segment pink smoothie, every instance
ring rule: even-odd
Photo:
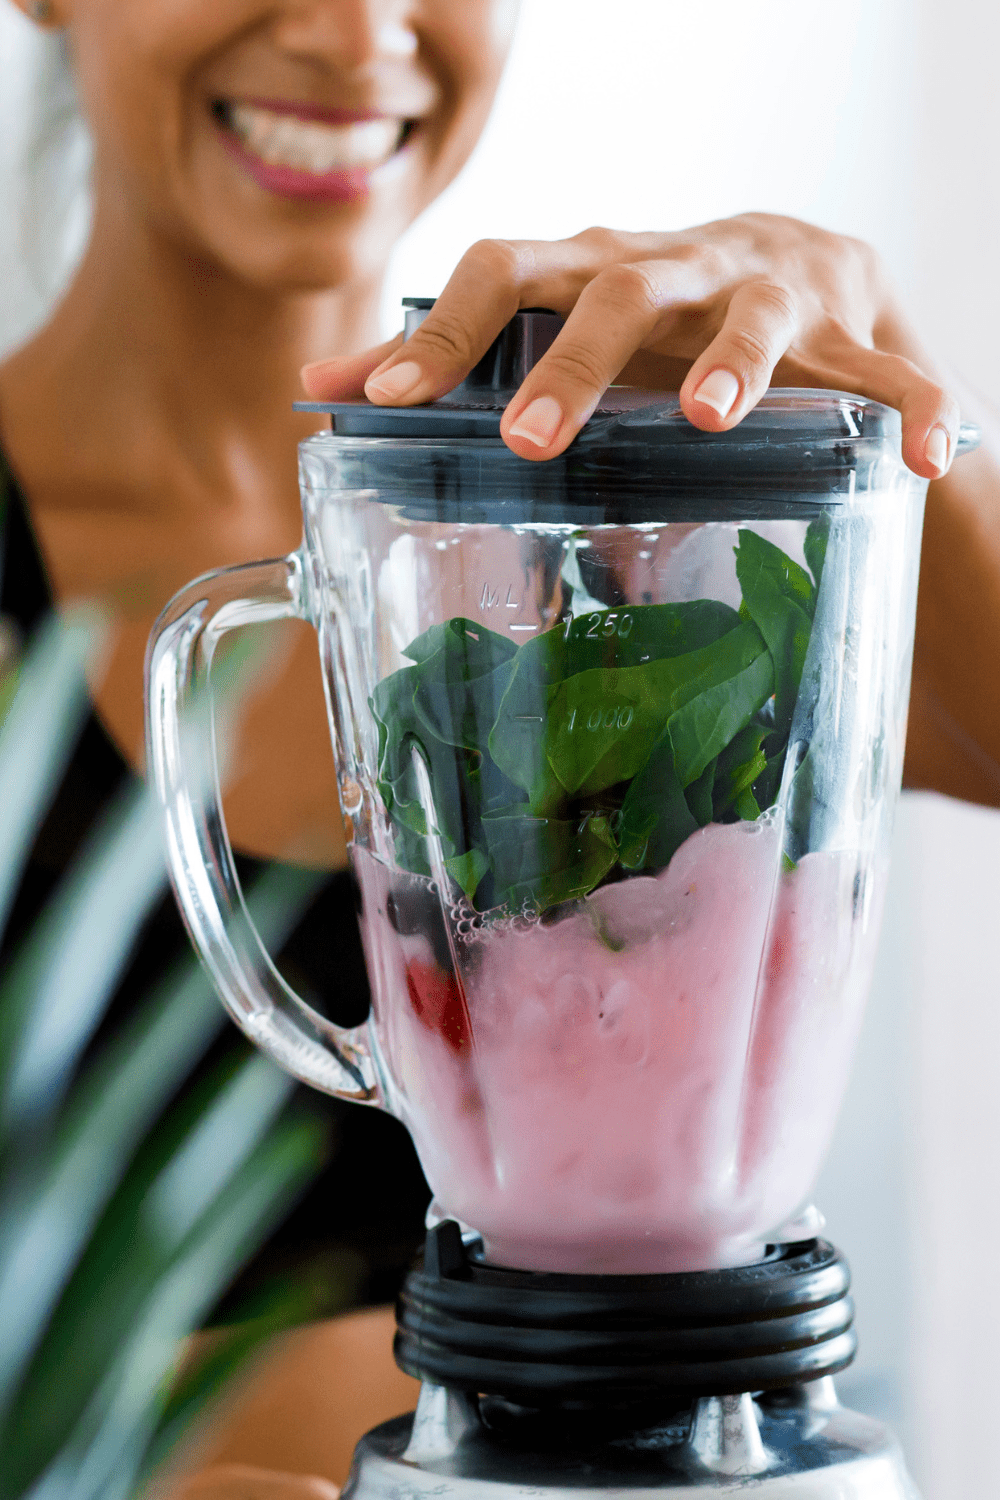
[[[353,852],[364,899],[362,929],[373,989],[373,1030],[389,1080],[390,1104],[407,1123],[440,1208],[481,1231],[490,1259],[532,1270],[628,1272],[708,1268],[749,1262],[759,1256],[767,1233],[796,1209],[811,1188],[839,1106],[865,988],[875,924],[856,897],[857,855],[812,853],[783,875],[779,826],[767,815],[755,824],[711,825],[691,835],[661,874],[628,879],[596,891],[559,920],[491,923],[458,908],[446,919],[430,898],[429,882],[392,872],[364,851]],[[399,920],[401,886],[410,890],[410,920]]]

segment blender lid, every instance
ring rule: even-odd
[[[717,505],[725,514],[734,504],[744,517],[810,502],[821,506],[846,501],[858,486],[868,488],[882,464],[900,464],[900,413],[882,403],[841,391],[772,388],[735,428],[718,434],[698,430],[685,418],[677,395],[634,387],[610,386],[586,425],[562,455],[542,462],[523,459],[510,451],[499,436],[502,413],[521,382],[555,340],[564,320],[548,309],[525,309],[517,314],[462,383],[438,401],[414,407],[377,407],[366,400],[296,403],[296,410],[326,414],[339,446],[342,484],[377,491],[384,501],[404,500],[409,514],[426,511],[436,519],[474,519],[469,507],[495,520],[497,504],[512,505],[525,519],[541,515],[554,503],[580,510],[582,519],[606,508],[608,521],[618,513],[660,512],[667,493],[673,504],[703,515]],[[405,298],[405,336],[410,337],[433,305],[433,299]],[[963,428],[958,452],[975,445],[976,429]]]
[[[752,446],[836,444],[900,437],[899,413],[883,404],[843,392],[809,389],[776,389],[768,392],[737,428],[724,433],[704,433],[687,422],[675,395],[639,387],[610,386],[574,443],[578,444],[599,438],[600,445],[642,438],[661,447],[710,445],[716,451]],[[406,408],[377,406],[364,399],[339,402],[297,402],[294,409],[330,415],[332,430],[340,435],[365,437],[498,438],[503,410],[528,373],[552,345],[564,320],[549,309],[529,308],[515,315],[464,381],[436,402]],[[404,297],[406,339],[412,335],[434,304],[433,298]]]

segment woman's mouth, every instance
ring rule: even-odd
[[[233,100],[216,100],[211,107],[225,145],[262,187],[281,196],[347,202],[366,195],[370,175],[396,156],[414,128],[414,122],[393,116],[373,115],[280,103],[266,105]]]

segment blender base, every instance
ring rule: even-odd
[[[830,1377],[754,1400],[748,1394],[702,1398],[683,1416],[619,1437],[525,1450],[486,1430],[473,1398],[424,1382],[416,1412],[379,1425],[360,1441],[342,1500],[501,1500],[510,1499],[555,1500],[578,1494],[597,1500],[604,1495],[620,1500],[624,1490],[637,1500],[644,1496],[751,1495],[757,1500],[919,1500],[895,1439],[883,1425],[839,1406]]]
[[[896,1441],[885,1427],[838,1404],[832,1377],[850,1362],[856,1346],[847,1264],[834,1247],[817,1240],[771,1248],[755,1265],[725,1270],[629,1276],[523,1272],[485,1262],[479,1241],[465,1241],[456,1222],[443,1221],[428,1232],[422,1261],[408,1275],[397,1308],[396,1363],[423,1381],[416,1412],[377,1427],[360,1442],[342,1500],[557,1500],[637,1497],[748,1494],[763,1500],[919,1500]]]

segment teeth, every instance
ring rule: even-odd
[[[233,103],[228,110],[228,125],[253,153],[269,164],[324,175],[334,171],[378,166],[392,155],[400,143],[404,121],[391,119],[378,119],[339,126],[308,121],[249,105]]]

